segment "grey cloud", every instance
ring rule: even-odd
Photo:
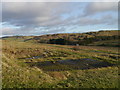
[[[48,25],[48,26],[56,24],[55,25],[57,24],[55,23],[61,23],[58,21],[62,21],[60,15],[64,13],[70,13],[71,11],[72,10],[67,8],[69,7],[71,8],[70,4],[72,3],[65,4],[67,3],[3,3],[3,13],[2,11],[3,17],[3,22],[8,22],[14,25],[22,26],[26,25],[31,26],[29,25],[43,26]]]
[[[98,18],[99,17],[95,18],[94,16],[89,17],[85,17],[81,16],[83,17],[79,16],[77,17],[72,17],[71,19],[71,17],[64,21],[64,23],[67,23],[65,25],[69,26],[73,25],[78,26],[85,26],[92,25],[90,26],[94,25],[98,25],[102,24],[107,25],[117,25],[118,21],[118,18],[116,14],[116,17],[112,15],[108,14],[105,15],[101,16]],[[63,25],[64,27],[64,24]]]
[[[53,27],[55,28],[51,27],[46,27],[36,29],[38,28],[35,29],[33,26],[32,28],[30,27],[14,28],[6,27],[4,28],[2,28],[2,35],[38,35],[49,34],[56,33],[60,33],[65,31],[65,27]],[[23,34],[23,32],[24,32],[24,33]]]
[[[30,35],[32,30],[34,30],[32,28],[28,28],[26,29],[28,30],[24,30],[27,28],[15,28],[5,27],[6,28],[2,28],[2,35]],[[24,32],[24,33],[23,34],[23,32]]]
[[[43,2],[38,3],[30,2],[31,3],[25,2],[18,2],[20,3],[14,2],[4,2],[2,6],[2,13],[3,17],[2,18],[2,23],[9,24],[10,24],[14,26],[18,26],[20,27],[19,29],[3,28],[3,34],[8,34],[6,35],[13,34],[11,35],[19,34],[23,34],[23,33],[28,35],[33,34],[39,34],[56,33],[62,32],[66,30],[66,26],[83,26],[87,25],[106,24],[111,24],[116,21],[116,18],[111,15],[105,16],[101,16],[101,18],[90,18],[89,16],[95,14],[99,12],[112,11],[116,11],[116,3],[115,4],[107,3],[88,3],[88,4],[85,9],[80,5],[85,3],[75,3],[53,2],[49,3],[51,2],[41,3]],[[71,15],[75,10],[79,10],[77,12],[82,9],[84,9],[84,12],[78,13],[80,14],[75,16],[73,15],[75,14]],[[71,16],[65,19],[61,18],[63,14],[68,14]],[[85,14],[83,15],[85,16],[81,16],[81,13]],[[39,28],[39,27],[43,27],[44,28]],[[37,28],[39,29],[34,29]],[[100,7],[101,6],[103,7]]]
[[[118,3],[116,2],[98,2],[100,3],[96,2],[90,2],[92,3],[88,3],[88,4],[84,11],[84,16],[92,15],[97,13],[104,12],[113,11],[117,11],[118,9]]]
[[[109,25],[113,25],[117,23],[117,18],[115,18],[111,15],[106,15],[104,16],[100,17],[102,18],[96,18],[84,17],[79,19],[75,24],[78,24],[83,26],[88,25],[93,25],[102,24],[106,25],[104,24]]]
[[[46,34],[52,34],[57,33],[61,33],[65,31],[65,27],[62,27],[58,28],[53,28],[46,31],[44,31],[40,33],[41,35]]]

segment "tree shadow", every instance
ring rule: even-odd
[[[95,60],[86,58],[82,59],[78,59],[72,60],[65,60],[53,61],[49,61],[35,62],[24,62],[30,65],[31,67],[35,67],[34,66],[39,68],[45,71],[61,71],[76,70],[80,70],[91,69],[104,67],[113,66],[116,64],[112,64],[107,62]]]

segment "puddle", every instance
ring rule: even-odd
[[[29,60],[30,59],[34,59],[43,58],[43,56],[32,56],[34,57],[24,58],[18,58],[21,59],[25,59]]]
[[[74,60],[64,60],[54,61],[50,61],[36,62],[25,62],[28,63],[31,67],[34,66],[35,66],[43,70],[48,71],[60,71],[73,70],[77,70],[82,69],[80,70],[89,69],[99,68],[104,67],[113,66],[115,65],[107,62],[105,62],[96,60],[85,58],[84,59]]]
[[[89,51],[91,52],[102,53],[115,55],[120,55],[120,54],[119,54],[115,53],[117,54],[113,53],[109,53],[100,51]]]
[[[40,56],[34,56],[29,58],[24,58],[27,59],[34,59],[43,58]]]

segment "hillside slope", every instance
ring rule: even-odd
[[[34,36],[15,36],[7,38],[2,38],[5,39],[9,39],[20,40],[26,42],[30,42],[43,43],[52,44],[67,45],[77,45],[75,44],[84,45],[92,45],[97,46],[95,45],[100,46],[110,46],[119,47],[120,45],[118,42],[120,38],[119,34],[120,32],[119,30],[112,30],[114,31],[110,30],[112,31],[101,31],[95,32],[81,33],[77,33],[61,34],[54,34],[50,35]],[[108,45],[106,42],[106,41],[110,43]]]

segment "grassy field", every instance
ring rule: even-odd
[[[76,46],[64,45],[46,44],[30,42],[24,42],[23,39],[19,39],[7,38],[9,39],[4,39],[1,41],[3,45],[2,50],[2,87],[5,88],[118,88],[118,67],[119,63],[118,59],[120,56],[118,51],[119,47],[113,47],[93,46]]]

